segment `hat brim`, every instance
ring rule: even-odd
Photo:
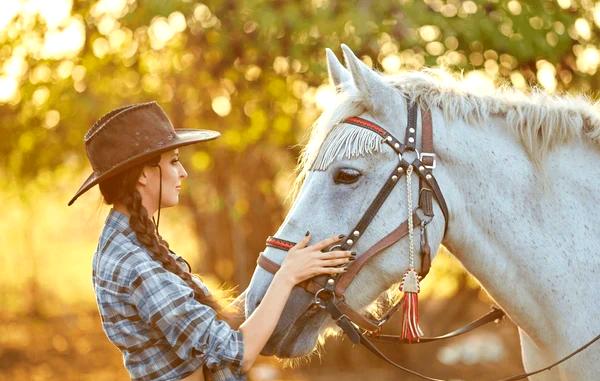
[[[161,153],[167,151],[180,147],[204,141],[214,140],[220,136],[219,132],[210,130],[188,129],[175,129],[176,136],[173,140],[157,149],[134,156],[110,169],[103,172],[93,172],[83,183],[75,194],[68,203],[68,206],[72,205],[77,198],[90,189],[102,181],[123,171],[142,163],[151,157]]]

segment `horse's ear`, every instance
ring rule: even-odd
[[[337,89],[339,89],[341,84],[347,81],[351,80],[351,76],[347,69],[340,63],[335,55],[331,49],[327,48],[326,49],[327,67],[328,71],[330,84],[334,86]]]
[[[386,111],[378,108],[385,107],[385,102],[379,102],[376,100],[388,99],[393,90],[383,79],[379,74],[374,71],[358,58],[346,44],[341,45],[345,59],[346,65],[349,70],[354,83],[359,92],[364,95],[364,100],[372,111],[384,113]]]

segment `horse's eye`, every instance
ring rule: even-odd
[[[360,171],[355,169],[347,168],[342,168],[337,170],[334,176],[334,182],[337,184],[351,184],[357,181],[361,175]]]

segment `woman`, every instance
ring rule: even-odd
[[[200,380],[205,369],[206,378],[216,380],[232,380],[245,379],[244,373],[250,368],[271,334],[294,285],[317,274],[333,274],[345,271],[344,265],[354,258],[349,251],[321,253],[341,238],[333,237],[309,246],[309,233],[289,252],[260,305],[237,329],[232,328],[233,316],[222,308],[210,294],[201,280],[191,274],[187,262],[171,251],[158,232],[161,208],[178,205],[181,183],[188,175],[179,160],[178,147],[217,138],[219,133],[207,130],[175,130],[168,118],[157,103],[150,102],[122,107],[105,115],[92,126],[85,136],[86,151],[94,171],[71,199],[69,206],[83,193],[98,183],[105,202],[114,206],[108,216],[94,256],[93,265],[93,283],[104,330],[109,340],[122,351],[124,363],[133,380],[180,380],[189,376]],[[156,212],[159,216],[155,224],[153,216]]]

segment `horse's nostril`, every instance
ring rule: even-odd
[[[257,300],[254,306],[254,309],[259,308],[257,307],[261,304],[259,303],[263,300]]]

